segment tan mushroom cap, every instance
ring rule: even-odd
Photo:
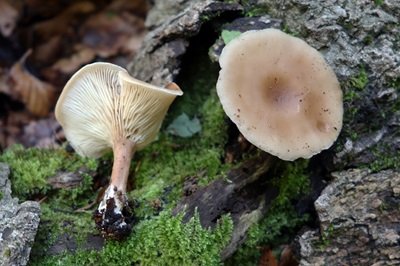
[[[343,108],[342,93],[339,83],[334,72],[327,64],[319,52],[300,39],[291,36],[275,29],[268,29],[257,31],[249,31],[232,40],[223,50],[219,60],[221,68],[217,85],[218,95],[226,113],[237,126],[246,139],[259,148],[284,160],[294,160],[301,157],[308,158],[331,146],[337,138],[342,127]]]
[[[128,139],[135,143],[135,148],[139,149],[144,147],[156,137],[162,122],[169,107],[176,96],[182,95],[182,91],[176,86],[168,89],[155,86],[133,78],[121,67],[108,63],[94,63],[85,66],[72,76],[65,86],[60,96],[55,109],[55,116],[64,129],[66,137],[76,151],[81,155],[97,158],[106,151],[111,149],[115,143],[121,139]]]

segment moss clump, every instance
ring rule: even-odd
[[[92,216],[91,212],[81,212],[77,213],[72,210],[71,206],[67,206],[67,201],[60,205],[59,202],[53,202],[54,198],[50,198],[46,203],[41,203],[41,219],[33,247],[31,253],[31,264],[35,265],[39,265],[44,258],[48,256],[48,250],[56,241],[60,237],[67,235],[69,239],[77,244],[78,248],[84,245],[87,235],[90,234],[96,233],[92,220]]]
[[[3,198],[3,194],[0,190],[0,202]]]
[[[26,149],[20,145],[14,145],[3,153],[0,157],[0,162],[4,162],[11,166],[11,174],[10,178],[12,185],[13,194],[21,200],[25,200],[37,194],[45,194],[50,188],[47,182],[47,178],[53,176],[59,171],[75,171],[84,166],[92,170],[96,169],[97,165],[96,161],[87,159],[67,153],[64,149],[58,149],[54,150],[33,148]]]
[[[358,139],[359,133],[365,133],[358,130],[354,130],[354,125],[359,123],[359,117],[365,107],[363,101],[367,96],[369,92],[365,89],[368,83],[368,76],[365,67],[361,65],[358,73],[350,78],[345,82],[343,84],[344,96],[343,94],[344,107],[345,111],[344,113],[342,135],[342,140],[349,138],[354,141],[354,140]],[[344,143],[342,143],[336,147],[338,149],[342,147]]]
[[[368,76],[364,66],[361,66],[359,72],[356,76],[351,78],[349,82],[350,82],[350,86],[358,90],[363,90],[366,86],[368,82]]]
[[[361,98],[361,94],[360,94],[364,89],[368,83],[368,76],[364,66],[360,66],[358,74],[352,77],[346,82],[345,87],[345,92],[343,97],[344,101],[351,105],[353,105],[355,101]]]
[[[130,237],[126,242],[108,242],[100,252],[79,250],[76,254],[72,254],[57,256],[49,256],[39,261],[32,262],[32,265],[220,265],[220,253],[223,247],[228,243],[233,227],[232,220],[228,217],[222,217],[217,227],[213,230],[201,228],[198,213],[187,223],[182,223],[183,214],[175,216],[171,216],[169,211],[162,211],[160,215],[151,219],[142,221],[135,227],[134,231]]]
[[[297,160],[296,162],[284,163],[276,168],[274,172],[275,177],[270,184],[279,188],[279,194],[272,204],[265,217],[258,223],[252,226],[248,232],[246,240],[242,246],[227,263],[227,265],[253,265],[258,261],[262,251],[259,247],[268,246],[272,248],[276,247],[283,243],[289,241],[291,234],[295,233],[297,228],[304,224],[309,219],[307,215],[299,215],[294,208],[292,202],[296,200],[309,191],[310,184],[307,172],[308,160]]]
[[[335,232],[335,229],[333,225],[334,224],[330,224],[325,231],[322,232],[320,240],[316,243],[316,245],[321,251],[326,249],[331,243],[332,238],[336,235],[337,235],[337,232]]]
[[[393,148],[386,145],[379,145],[377,148],[376,146],[372,152],[372,153],[375,158],[371,163],[364,165],[363,166],[370,169],[371,171],[376,172],[387,169],[396,169],[396,170],[400,169],[400,152],[399,150],[393,151]]]

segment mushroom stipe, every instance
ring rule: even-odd
[[[126,189],[131,161],[135,151],[143,148],[155,139],[168,109],[175,97],[184,94],[175,83],[168,84],[165,88],[155,86],[131,77],[126,70],[116,65],[108,63],[94,63],[85,66],[72,76],[65,86],[56,104],[55,113],[56,118],[62,126],[67,139],[78,154],[95,158],[99,157],[109,150],[113,150],[114,158],[110,184],[105,191],[103,199],[94,214],[94,218],[97,226],[105,237],[120,239],[129,234],[131,230],[132,216],[132,210],[129,205],[126,195]]]

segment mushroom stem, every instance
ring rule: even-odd
[[[114,163],[113,165],[110,184],[106,190],[98,208],[94,215],[94,217],[97,227],[101,230],[102,234],[111,238],[120,239],[129,234],[131,227],[132,214],[126,196],[126,189],[130,166],[130,163],[135,150],[135,143],[126,139],[121,139],[113,144],[114,159]]]
[[[131,160],[135,151],[135,143],[131,141],[126,139],[122,139],[114,144],[113,150],[114,156],[114,160],[111,177],[111,182],[110,186],[115,186],[119,192],[125,193],[126,189],[129,172]]]

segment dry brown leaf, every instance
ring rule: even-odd
[[[149,1],[145,0],[125,1],[127,0],[113,0],[107,8],[107,10],[117,12],[123,12],[127,11],[134,14],[144,17],[145,17],[150,7]]]
[[[8,83],[8,76],[9,74],[7,70],[3,68],[0,68],[0,92],[1,92],[8,95],[9,93],[10,95],[10,87]]]
[[[95,201],[93,202],[92,202],[80,208],[75,210],[75,212],[79,213],[83,212],[87,212],[89,210],[94,206],[98,204],[99,203]]]
[[[17,96],[25,105],[28,110],[33,114],[37,116],[44,116],[48,115],[49,111],[53,106],[55,97],[54,93],[55,91],[54,87],[50,84],[40,80],[28,72],[24,67],[25,59],[30,55],[31,51],[29,50],[18,62],[14,64],[10,71],[10,77],[14,83],[13,90],[14,97]]]
[[[293,252],[291,247],[288,245],[286,245],[283,250],[281,254],[280,259],[279,266],[298,266],[299,264]]]
[[[65,9],[62,13],[57,16],[53,18],[36,24],[34,28],[35,35],[43,40],[47,40],[56,35],[61,35],[65,34],[69,32],[71,33],[73,32],[72,25],[80,21],[78,18],[90,13],[94,11],[96,7],[93,3],[86,1],[78,2],[72,5]]]
[[[0,152],[6,145],[6,141],[7,139],[6,132],[4,124],[5,124],[4,121],[0,120]]]
[[[68,188],[66,189],[74,188],[78,187],[82,182],[83,178],[82,175],[72,172],[58,172],[56,175],[48,179],[47,182],[54,188]]]
[[[8,116],[5,117],[1,124],[1,132],[2,136],[0,137],[1,141],[1,147],[4,148],[11,146],[11,145],[16,143],[20,143],[19,139],[21,132],[21,127],[31,119],[33,119],[25,112],[18,111],[16,112],[8,112]]]
[[[59,58],[61,53],[63,52],[62,45],[62,36],[58,35],[54,35],[56,36],[53,36],[48,40],[46,42],[40,43],[34,48],[32,55],[32,59],[36,62],[43,65],[48,65],[54,62]]]
[[[67,58],[63,58],[57,61],[51,68],[57,71],[61,72],[65,74],[71,74],[78,70],[82,65],[91,62],[95,57],[95,52],[91,49],[83,46],[78,48],[77,52],[72,55],[71,57]]]
[[[63,136],[60,136],[60,128],[61,128],[59,124],[52,113],[48,118],[37,120],[30,121],[22,127],[23,129],[19,137],[18,142],[22,143],[25,146],[31,147],[48,148],[55,148],[59,147],[59,139]]]
[[[262,251],[261,257],[259,261],[259,266],[278,266],[278,263],[271,249],[267,248],[263,248]]]
[[[3,36],[6,37],[10,36],[14,29],[15,28],[18,17],[18,11],[5,0],[0,0],[0,31]]]
[[[82,37],[82,43],[88,47],[92,48],[99,56],[107,58],[115,55],[120,51],[124,49],[127,50],[126,45],[131,45],[129,42],[131,37],[136,36],[141,37],[144,30],[144,23],[143,19],[125,12],[121,14],[105,10],[102,12],[89,18],[82,27],[80,32]]]

